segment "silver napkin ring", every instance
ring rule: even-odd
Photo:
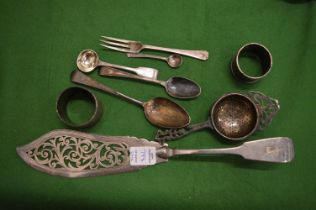
[[[231,64],[231,71],[235,78],[243,82],[249,83],[253,83],[267,76],[267,75],[270,71],[272,66],[272,56],[268,49],[264,46],[262,44],[256,43],[248,43],[241,47],[233,58]],[[239,58],[242,56],[250,56],[255,57],[260,61],[262,69],[262,74],[258,76],[252,76],[245,73],[242,69],[239,64]]]
[[[62,92],[58,98],[56,106],[56,111],[60,120],[65,124],[70,127],[75,128],[85,128],[93,126],[101,117],[102,115],[102,105],[98,98],[91,92],[86,89],[78,87],[71,87],[66,89]],[[67,105],[69,101],[73,100],[74,99],[81,99],[93,103],[94,107],[94,112],[88,121],[81,123],[73,122],[69,117],[67,111]]]

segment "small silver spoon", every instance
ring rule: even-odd
[[[135,73],[141,76],[149,78],[156,79],[158,75],[158,70],[152,68],[144,67],[140,67],[134,68],[113,64],[111,64],[100,60],[98,54],[94,51],[90,49],[86,49],[86,50],[81,51],[77,58],[76,64],[80,71],[87,73],[92,71],[99,66],[107,66],[134,72]]]
[[[169,66],[173,68],[177,68],[181,66],[183,62],[183,60],[181,56],[177,54],[171,54],[170,56],[166,57],[159,56],[155,55],[144,54],[140,53],[127,53],[128,58],[129,57],[140,58],[151,58],[166,61]]]
[[[164,87],[167,93],[171,96],[176,98],[185,99],[193,98],[198,97],[201,93],[201,89],[199,85],[193,81],[183,77],[172,77],[170,78],[166,81],[157,80],[138,76],[138,75],[133,74],[122,71],[109,67],[102,67],[100,70],[99,75],[102,76],[119,77],[135,79],[149,82],[158,84]]]

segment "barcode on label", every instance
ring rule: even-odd
[[[141,165],[154,165],[156,162],[156,148],[154,147],[130,147],[130,165],[140,166]]]

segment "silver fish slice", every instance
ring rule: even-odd
[[[107,175],[126,172],[136,171],[146,167],[160,163],[167,162],[169,157],[181,155],[225,155],[225,154],[242,156],[244,159],[268,162],[281,163],[286,163],[291,161],[294,157],[294,147],[291,139],[284,137],[268,138],[246,142],[239,146],[230,148],[212,149],[198,149],[190,150],[170,149],[167,144],[161,145],[156,142],[134,137],[122,136],[104,136],[69,130],[54,130],[42,136],[29,144],[17,148],[18,155],[30,166],[40,171],[53,175],[68,177],[83,177]]]

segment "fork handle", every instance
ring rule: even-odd
[[[169,59],[166,57],[160,56],[147,54],[139,53],[127,53],[128,58],[129,57],[136,58],[152,58],[154,59],[167,61]]]
[[[208,51],[200,50],[187,50],[181,49],[167,48],[151,45],[143,45],[143,49],[149,49],[153,50],[169,52],[178,54],[191,57],[202,60],[207,60],[209,55]]]

